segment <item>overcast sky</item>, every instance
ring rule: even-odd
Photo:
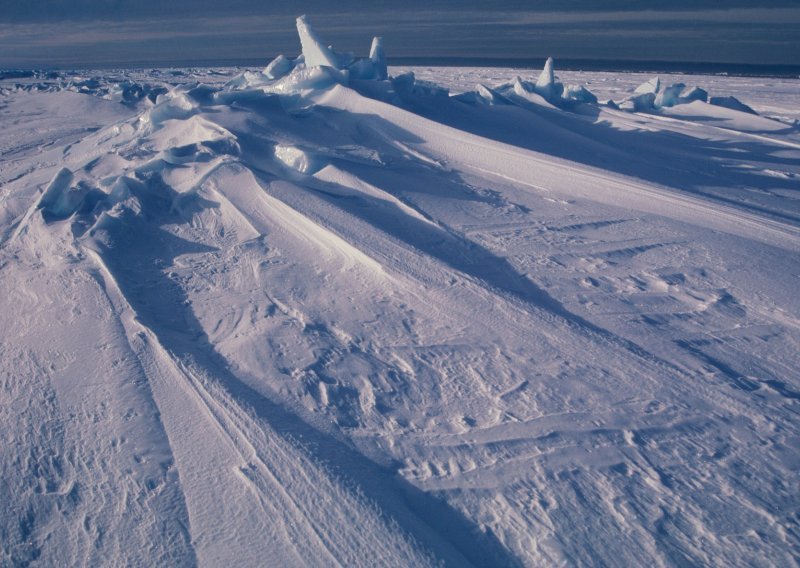
[[[675,0],[657,2],[650,0],[534,0],[452,0],[294,1],[272,2],[265,0],[0,0],[0,67],[86,67],[226,64],[266,62],[279,53],[294,55],[300,52],[293,19],[305,12],[322,36],[338,49],[366,54],[372,35],[383,35],[389,58],[396,57],[440,57],[534,59],[549,56],[572,59],[643,60],[800,65],[800,0]]]

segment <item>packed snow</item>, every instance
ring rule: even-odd
[[[338,52],[324,42],[306,17],[297,19],[301,53],[280,55],[261,70],[221,69],[6,73],[0,81],[0,273],[2,283],[0,564],[278,566],[796,565],[800,556],[800,298],[800,97],[797,80],[564,72],[549,58],[541,69],[386,68],[391,45],[365,37],[363,56]]]

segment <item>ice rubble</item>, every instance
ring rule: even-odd
[[[55,175],[40,197],[34,209],[41,209],[44,219],[48,221],[68,218],[74,214],[89,213],[96,209],[102,210],[111,206],[127,197],[121,195],[119,191],[112,191],[108,194],[82,180],[75,182],[75,176],[69,168],[62,168]]]
[[[435,98],[477,105],[570,110],[585,104],[598,104],[596,96],[582,85],[564,85],[557,78],[553,59],[549,57],[535,82],[516,77],[513,81],[492,87],[480,84],[472,91],[450,97],[448,90],[415,78],[413,71],[390,77],[381,38],[373,38],[368,58],[339,53],[324,45],[305,17],[296,20],[303,52],[293,60],[281,54],[260,72],[247,71],[233,78],[220,88],[198,83],[181,84],[169,90],[162,86],[144,86],[125,80],[103,82],[91,77],[58,78],[62,88],[126,102],[139,101],[149,107],[133,122],[120,128],[131,128],[146,138],[161,130],[161,140],[189,140],[189,145],[148,148],[152,156],[124,175],[105,179],[100,186],[92,185],[78,172],[64,168],[55,175],[40,197],[36,206],[47,222],[77,215],[82,231],[92,231],[123,205],[135,208],[144,187],[160,176],[169,175],[188,162],[215,164],[234,159],[241,154],[236,138],[200,117],[206,106],[246,104],[272,99],[290,107],[295,95],[304,91],[323,89],[344,84],[369,97],[402,105],[412,105]],[[624,110],[649,111],[699,101],[746,112],[754,111],[732,97],[709,97],[706,91],[698,87],[687,88],[682,82],[666,86],[656,77],[641,85],[619,106]],[[326,166],[325,153],[315,152],[291,143],[278,142],[272,148],[268,158],[273,164],[305,176],[315,174]],[[182,192],[180,181],[173,185]]]
[[[314,29],[306,16],[301,16],[295,21],[303,53],[293,59],[281,54],[266,66],[261,73],[245,72],[231,80],[226,86],[228,91],[244,90],[256,88],[268,93],[288,94],[317,89],[324,89],[339,84],[347,85],[368,96],[389,102],[401,104],[408,101],[411,97],[448,95],[447,90],[415,80],[414,73],[406,73],[393,78],[389,76],[382,37],[373,37],[368,57],[357,57],[351,53],[342,53],[325,44]]]
[[[448,89],[417,79],[412,71],[393,77],[389,75],[382,37],[373,37],[368,57],[357,57],[351,53],[341,53],[324,43],[306,16],[299,16],[296,22],[302,53],[293,58],[280,54],[259,72],[246,71],[231,79],[220,92],[209,93],[209,97],[220,103],[231,103],[238,97],[257,96],[249,90],[283,95],[312,90],[323,90],[338,84],[346,85],[369,97],[400,105],[413,106],[432,97],[446,100],[450,95]],[[535,81],[520,78],[495,86],[477,85],[473,91],[452,95],[451,99],[474,105],[515,105],[529,108],[540,107],[570,110],[585,104],[598,104],[598,98],[583,85],[565,85],[556,76],[554,60],[550,56]],[[9,73],[8,77],[32,78],[40,81],[14,87],[42,91],[71,90],[129,104],[142,104],[158,107],[150,116],[155,121],[180,117],[179,107],[183,95],[164,97],[171,85],[138,83],[123,76],[111,82],[91,76],[67,78],[58,74],[27,73]],[[687,88],[683,83],[665,85],[659,77],[653,77],[639,86],[624,100],[603,102],[605,106],[617,110],[648,112],[697,101],[721,106],[738,111],[756,114],[751,108],[732,97],[709,97],[708,91],[696,86]],[[169,105],[158,105],[160,98],[174,98]],[[167,112],[165,118],[158,115]]]
[[[368,57],[357,57],[351,53],[340,53],[330,46],[326,46],[314,29],[306,16],[301,16],[295,21],[303,53],[293,59],[282,54],[277,57],[260,72],[245,72],[235,77],[227,83],[224,89],[228,94],[221,93],[216,98],[231,100],[237,96],[235,92],[256,89],[263,92],[284,95],[313,90],[323,90],[338,84],[349,86],[366,96],[394,104],[405,105],[431,97],[447,97],[450,91],[433,84],[416,80],[413,72],[407,72],[393,77],[389,75],[382,37],[373,37]]]
[[[35,79],[35,81],[14,84],[10,87],[3,87],[2,90],[8,92],[18,91],[35,92],[55,92],[68,91],[100,97],[104,99],[131,105],[135,105],[140,102],[153,105],[159,95],[166,93],[168,89],[164,85],[148,82],[137,82],[124,77],[111,78],[94,76],[90,77],[78,76],[68,77],[56,72],[45,72],[31,71],[27,73],[18,72],[10,73],[0,73],[0,80],[12,78],[27,79]]]
[[[477,85],[474,91],[458,94],[452,98],[470,104],[508,105],[513,104],[524,106],[532,104],[546,107],[568,109],[583,103],[597,104],[597,97],[582,85],[570,85],[566,86],[560,82],[555,74],[553,57],[547,59],[544,68],[535,83],[523,80],[519,75],[512,81],[491,88],[485,85]]]
[[[295,21],[302,48],[302,55],[292,60],[281,54],[267,66],[263,73],[270,80],[286,79],[282,90],[289,90],[296,79],[300,89],[305,88],[310,76],[324,76],[341,83],[347,83],[351,80],[384,80],[388,78],[387,65],[381,37],[373,37],[369,55],[365,58],[356,57],[350,53],[338,53],[330,46],[326,46],[311,25],[306,16],[301,16]],[[326,68],[324,72],[308,72],[315,68]]]
[[[683,83],[676,83],[666,86],[662,83],[659,77],[654,77],[637,87],[632,95],[614,106],[624,110],[643,111],[651,111],[699,101],[710,104],[752,114],[757,114],[755,111],[734,97],[710,97],[706,90],[696,86],[688,87]]]
[[[340,54],[322,43],[305,18],[301,17],[296,21],[304,53],[294,59],[279,56],[261,72],[243,72],[220,88],[198,83],[187,83],[168,90],[164,87],[148,89],[124,82],[104,83],[93,78],[75,78],[59,84],[57,90],[76,90],[109,99],[109,94],[120,93],[120,101],[147,99],[149,107],[130,123],[118,127],[136,132],[146,140],[158,132],[143,152],[153,155],[125,175],[104,179],[101,187],[87,183],[77,172],[64,167],[50,181],[34,208],[41,211],[46,222],[77,215],[86,230],[98,227],[123,204],[134,209],[142,191],[162,177],[180,169],[186,162],[213,163],[227,161],[241,152],[234,136],[199,116],[203,108],[210,105],[230,105],[313,89],[324,89],[336,84],[385,83],[387,93],[409,96],[418,95],[426,85],[417,83],[412,72],[391,79],[388,75],[382,40],[374,37],[368,58],[357,58],[350,54]],[[301,174],[311,174],[323,166],[313,153],[291,145],[275,144],[272,157],[278,163]],[[177,139],[188,143],[174,147]],[[130,89],[136,96],[124,95]],[[155,140],[168,141],[165,146]],[[180,182],[173,186],[179,190]]]
[[[566,86],[557,79],[554,68],[554,61],[551,56],[547,61],[535,84],[525,81],[518,77],[512,84],[506,84],[497,89],[502,94],[512,94],[525,99],[530,102],[536,102],[536,98],[529,95],[533,94],[538,95],[547,102],[557,107],[568,108],[581,103],[597,103],[597,99],[584,85],[572,85]]]
[[[676,83],[665,87],[659,77],[654,77],[643,83],[636,88],[631,96],[620,102],[617,106],[623,110],[646,111],[669,107],[695,100],[706,100],[707,94],[704,90],[697,87],[686,90],[686,85],[682,83]]]
[[[267,76],[270,79],[277,79],[286,75],[292,70],[294,66],[293,62],[281,54],[272,61],[263,71],[263,75]]]

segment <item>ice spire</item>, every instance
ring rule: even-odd
[[[387,66],[385,54],[383,48],[383,38],[376,36],[373,39],[370,51],[369,58],[373,64],[377,75],[377,79],[383,80],[387,78],[388,76]]]
[[[535,91],[548,100],[552,98],[554,93],[555,85],[554,65],[553,58],[549,57],[546,62],[544,68],[537,81],[535,87]]]
[[[338,68],[339,66],[337,58],[330,48],[326,47],[309,24],[305,15],[297,17],[296,24],[301,43],[305,64],[308,67],[323,66]]]

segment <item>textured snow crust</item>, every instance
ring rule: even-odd
[[[0,330],[0,565],[483,566],[600,565],[795,565],[798,560],[800,360],[800,137],[797,103],[755,80],[710,78],[693,91],[693,78],[659,78],[638,89],[643,77],[558,73],[551,59],[542,71],[388,69],[381,39],[362,58],[333,51],[300,19],[301,56],[277,58],[262,71],[213,69],[37,75],[0,80]],[[758,116],[732,104],[709,105],[703,94],[752,102]]]

